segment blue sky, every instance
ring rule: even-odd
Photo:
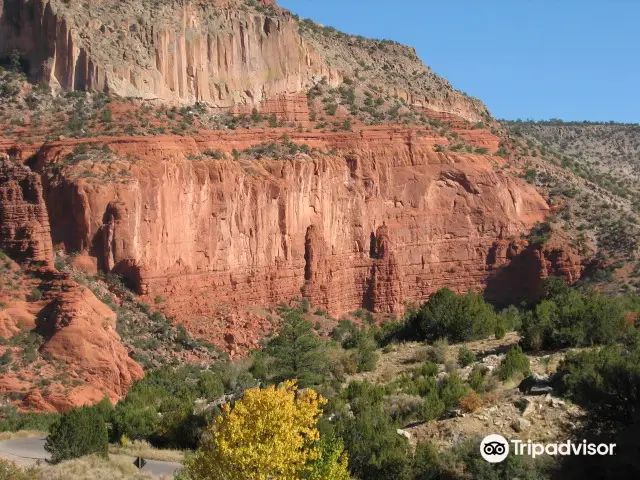
[[[438,74],[446,78],[458,89],[483,100],[495,117],[511,119],[517,118],[640,122],[640,1],[633,0],[450,0],[278,0],[279,5],[305,17],[346,32],[376,38],[389,38],[415,47],[421,59]]]

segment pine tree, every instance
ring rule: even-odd
[[[91,454],[96,454],[104,457],[108,456],[108,434],[105,422],[103,417],[98,409],[89,407],[80,407],[65,413],[51,428],[45,444],[45,450],[51,454],[51,463],[58,463],[65,460],[77,458]]]

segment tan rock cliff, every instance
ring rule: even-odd
[[[339,74],[326,66],[319,55],[299,37],[297,23],[288,15],[268,16],[237,7],[240,2],[184,0],[151,4],[142,0],[120,1],[106,0],[89,2],[90,9],[78,0],[65,1],[60,0],[12,1],[0,0],[0,57],[16,49],[29,59],[31,75],[67,90],[89,90],[106,91],[118,95],[185,103],[204,101],[218,107],[228,107],[240,103],[256,103],[278,94],[301,92],[306,89],[313,77],[327,76],[331,81],[339,81]]]

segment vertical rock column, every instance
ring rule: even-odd
[[[329,301],[329,297],[328,293],[329,287],[328,283],[329,281],[325,256],[326,247],[322,237],[315,225],[310,225],[307,229],[305,239],[305,282],[302,291],[303,296],[309,299],[315,305],[328,305]]]
[[[35,261],[44,263],[48,266],[53,266],[53,251],[50,233],[49,220],[42,194],[42,187],[39,176],[26,167],[13,163],[5,156],[0,156],[0,248],[15,260],[19,262]]]
[[[375,237],[375,242],[374,263],[372,267],[372,276],[369,290],[370,296],[367,302],[369,307],[375,312],[382,312],[386,313],[399,312],[403,311],[403,300],[402,275],[401,268],[396,259],[394,252],[394,248],[389,233],[389,227],[385,225],[378,227]]]

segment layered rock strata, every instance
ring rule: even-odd
[[[40,176],[26,167],[15,163],[5,156],[0,159],[0,249],[14,260],[32,269],[26,272],[11,261],[3,260],[2,271],[7,280],[0,290],[0,335],[6,339],[32,330],[42,335],[45,341],[39,348],[44,357],[65,363],[65,371],[56,373],[50,363],[40,372],[34,372],[28,365],[24,371],[10,370],[0,375],[0,393],[17,393],[24,396],[23,408],[54,411],[97,402],[106,396],[114,402],[124,396],[132,382],[144,376],[141,367],[130,358],[115,330],[116,314],[98,299],[91,291],[68,278],[66,274],[56,273],[53,268],[53,254],[48,213],[43,197]],[[66,388],[53,382],[46,375],[56,376],[62,373],[73,377],[80,385]],[[50,386],[44,395],[37,392],[37,386],[43,379],[47,379]],[[1,347],[4,353],[13,348],[5,345]]]
[[[292,159],[213,160],[200,155],[213,147],[229,153],[260,143],[276,141],[284,132],[276,130],[203,134],[192,138],[172,137],[109,139],[111,150],[139,159],[129,165],[122,181],[99,183],[81,175],[50,174],[51,166],[62,161],[75,144],[74,140],[49,144],[39,153],[38,168],[43,175],[54,241],[63,243],[69,251],[84,251],[96,257],[102,269],[124,274],[141,295],[169,298],[169,311],[182,317],[207,316],[219,301],[232,305],[271,304],[305,294],[316,306],[337,314],[368,306],[379,311],[399,311],[405,301],[422,301],[436,289],[446,285],[461,291],[484,286],[491,269],[486,260],[495,241],[519,235],[545,216],[549,207],[533,188],[499,171],[498,159],[483,155],[434,152],[434,145],[447,141],[426,130],[401,128],[371,127],[358,132],[332,134],[287,132],[292,141],[340,154],[299,155]],[[116,167],[98,163],[76,166],[97,172]]]
[[[53,262],[53,252],[49,228],[49,221],[46,208],[42,196],[42,189],[39,175],[22,165],[12,162],[7,156],[0,154],[0,249],[18,261],[35,261],[51,266]]]

